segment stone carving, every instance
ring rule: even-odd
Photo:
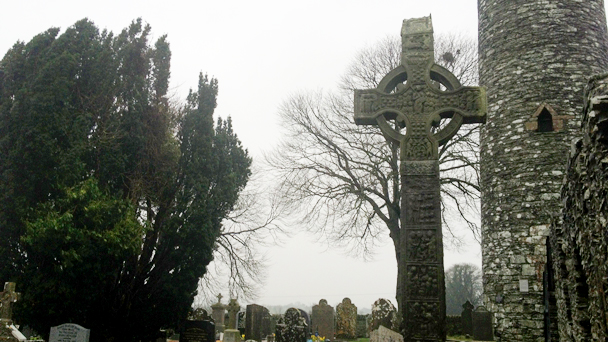
[[[321,299],[319,302],[319,304],[312,307],[312,315],[311,319],[312,321],[311,328],[314,333],[318,332],[319,336],[324,337],[333,341],[335,332],[335,315],[334,308],[327,304],[327,300]]]
[[[353,304],[349,298],[344,298],[342,303],[338,304],[336,310],[337,315],[336,330],[336,338],[354,339],[356,336],[357,307]]]
[[[449,71],[434,64],[433,33],[431,17],[404,20],[402,30],[402,51],[401,65],[390,72],[382,79],[376,89],[355,90],[355,123],[361,125],[378,125],[385,136],[394,143],[400,144],[401,202],[401,228],[405,237],[401,242],[399,268],[404,270],[398,295],[399,305],[403,312],[402,330],[405,341],[422,340],[426,342],[445,340],[445,294],[442,244],[438,146],[446,143],[458,130],[462,124],[485,122],[487,108],[485,89],[476,87],[463,87]],[[435,132],[430,129],[437,126],[442,118],[451,120]],[[405,135],[394,127],[406,126]],[[444,86],[445,90],[438,88],[438,83]]]

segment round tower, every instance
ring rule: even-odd
[[[578,135],[582,114],[584,85],[590,76],[608,70],[608,39],[603,0],[479,0],[479,55],[480,85],[486,87],[488,99],[488,117],[481,133],[482,243],[484,286],[484,301],[488,310],[494,314],[495,333],[503,341],[544,341],[543,267],[546,262],[545,241],[551,219],[560,209],[559,194],[571,140]]]

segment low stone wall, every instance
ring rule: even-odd
[[[544,297],[557,311],[557,329],[550,338],[555,341],[603,341],[608,339],[607,302],[605,293],[608,289],[608,100],[608,75],[602,75],[591,79],[586,89],[584,113],[581,138],[573,142],[561,194],[562,211],[552,224],[549,242],[553,267],[548,273],[548,286],[552,291]]]

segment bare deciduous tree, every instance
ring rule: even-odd
[[[279,200],[274,192],[267,188],[268,181],[263,179],[264,173],[254,168],[253,173],[247,186],[240,195],[235,208],[224,222],[220,236],[216,242],[216,249],[214,253],[214,259],[208,267],[207,274],[200,280],[199,291],[195,306],[208,306],[216,301],[218,293],[228,293],[229,298],[250,299],[255,299],[260,285],[265,281],[265,258],[260,252],[261,247],[279,244],[288,233],[281,226],[282,207]]]
[[[361,51],[345,74],[337,91],[306,92],[293,95],[285,101],[279,111],[284,131],[284,139],[274,152],[267,155],[266,161],[279,176],[282,200],[291,207],[291,213],[301,224],[333,244],[345,246],[358,255],[369,256],[375,244],[388,232],[394,243],[397,259],[400,253],[400,207],[399,146],[387,141],[377,127],[355,125],[353,121],[353,89],[375,88],[383,77],[400,63],[401,41],[394,38],[386,38],[377,44]],[[464,221],[478,238],[478,220],[477,205],[479,197],[478,174],[478,128],[464,128],[439,150],[443,219],[448,232]],[[477,80],[476,41],[456,34],[436,38],[436,63],[446,67],[458,77],[463,85],[471,85]],[[458,243],[459,239],[454,233],[448,240]]]

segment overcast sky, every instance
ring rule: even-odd
[[[152,26],[152,33],[155,38],[167,33],[172,52],[171,87],[176,96],[184,98],[190,88],[196,86],[199,71],[219,79],[219,94],[216,115],[223,117],[231,116],[235,130],[253,157],[258,158],[279,140],[277,109],[288,96],[301,91],[333,88],[357,52],[387,36],[400,34],[402,19],[432,15],[435,33],[462,32],[476,38],[477,22],[477,0],[379,0],[375,1],[349,0],[312,0],[295,2],[290,0],[162,1],[97,1],[7,0],[11,3],[5,7],[0,25],[0,52],[2,56],[17,40],[28,41],[35,35],[51,27],[59,27],[63,30],[86,16],[100,28],[106,28],[117,33],[139,17]],[[334,306],[347,296],[359,307],[368,307],[381,296],[395,302],[396,263],[392,244],[388,236],[373,262],[363,262],[356,258],[344,256],[343,251],[313,241],[311,237],[301,232],[281,246],[267,250],[269,262],[267,282],[256,303],[274,305],[296,302],[312,305],[324,298]],[[445,254],[446,269],[455,263],[468,262],[481,265],[480,248],[474,242],[459,250],[448,250]]]

